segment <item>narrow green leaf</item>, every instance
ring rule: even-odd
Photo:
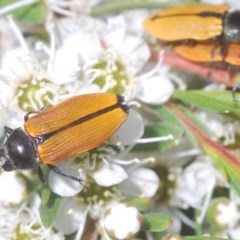
[[[44,188],[42,191],[41,198],[42,196],[42,202],[40,208],[40,214],[43,225],[47,228],[51,227],[57,215],[60,204],[61,198],[55,194],[51,192],[48,188]]]
[[[45,6],[44,7],[44,2],[39,0],[40,1],[26,5],[21,6],[16,9],[6,13],[9,14],[13,15],[14,18],[22,22],[32,24],[40,24],[44,22],[46,18],[47,10]],[[11,5],[9,4],[19,3],[19,1],[17,0],[1,0],[0,3],[0,8],[2,8]]]
[[[213,91],[209,92],[209,91],[198,90],[188,91],[184,91],[176,90],[173,96],[177,99],[196,106],[209,110],[220,113],[225,114],[239,121],[240,121],[240,103],[236,97],[236,102],[234,101],[232,91]]]
[[[235,192],[239,197],[240,195],[240,185],[238,179],[235,178],[234,175],[229,175],[229,180],[230,186]]]
[[[183,111],[186,116],[189,117],[190,120],[200,129],[206,134],[212,138],[212,139],[217,138],[216,134],[210,130],[206,124],[205,124],[191,111],[187,108],[182,106],[178,107]]]
[[[205,134],[202,130],[198,128],[198,126],[194,124],[188,116],[184,114],[184,112],[180,110],[177,106],[178,105],[170,104],[169,103],[169,107],[189,129],[195,136],[198,140],[205,151],[211,158],[219,169],[223,174],[226,178],[226,175],[231,178],[234,182],[234,185],[240,185],[240,163],[239,159],[226,148],[215,142]],[[239,192],[236,191],[237,195]],[[234,190],[236,190],[235,187]]]
[[[163,231],[169,228],[172,224],[172,219],[167,215],[160,214],[154,213],[150,214],[148,214],[144,215],[144,222],[142,225],[141,229],[144,230],[152,232],[158,232]]]
[[[142,144],[139,144],[135,146],[134,151],[163,151],[168,149],[173,146],[178,139],[183,135],[183,129],[177,126],[167,122],[162,122],[160,123],[152,124],[145,127],[143,138],[151,138],[172,135],[173,139],[169,140],[154,142]]]
[[[163,120],[167,122],[173,126],[177,128],[182,129],[184,136],[189,143],[194,146],[198,146],[198,143],[195,137],[189,129],[167,106],[163,105],[159,107],[158,106],[157,111],[159,115]]]
[[[224,238],[219,238],[211,237],[197,236],[188,236],[183,238],[185,239],[183,240],[227,240]]]

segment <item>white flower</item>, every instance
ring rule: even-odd
[[[119,165],[113,163],[111,164],[107,164],[103,165],[94,173],[93,177],[97,184],[108,187],[119,183],[126,179],[128,176],[125,170]]]
[[[237,123],[228,122],[230,123],[228,123],[224,117],[218,114],[208,112],[198,111],[196,114],[197,117],[204,123],[205,123],[212,132],[214,134],[212,137],[212,138],[217,140],[222,139],[224,145],[229,145],[235,143],[236,139],[235,138],[235,134],[236,130],[239,127]]]
[[[114,51],[119,57],[121,62],[125,65],[127,71],[130,76],[133,76],[140,72],[142,68],[146,63],[150,56],[150,51],[148,47],[141,38],[136,35],[129,34],[127,31],[127,23],[122,16],[118,16],[120,17],[109,18],[106,30],[103,32],[102,37],[104,42],[110,51]]]
[[[22,115],[22,111],[38,110],[42,107],[53,102],[53,99],[58,95],[56,95],[58,88],[55,86],[46,78],[47,74],[47,66],[46,68],[47,55],[42,54],[38,54],[36,49],[32,48],[28,40],[24,38],[20,30],[11,18],[9,18],[10,25],[16,35],[16,39],[18,40],[18,46],[11,49],[7,49],[1,57],[0,74],[1,78],[0,85],[1,92],[0,105],[16,115]]]
[[[27,194],[26,189],[26,183],[23,178],[23,177],[18,176],[16,172],[2,172],[0,176],[0,188],[2,192],[0,195],[0,204],[4,206],[8,206],[12,204],[15,205],[19,204],[25,199]]]
[[[235,227],[239,222],[240,218],[239,211],[239,206],[238,206],[234,203],[230,201],[224,200],[226,201],[219,202],[217,206],[216,218],[216,222],[217,222],[219,226],[226,226],[231,229]]]
[[[163,103],[169,99],[173,91],[173,85],[171,82],[172,77],[168,73],[169,69],[159,64],[151,71],[146,74],[142,74],[144,67],[146,67],[150,57],[150,52],[149,48],[142,38],[136,34],[128,32],[127,24],[122,17],[109,18],[107,24],[90,18],[79,19],[77,28],[75,19],[68,19],[60,21],[57,25],[62,39],[58,40],[63,42],[62,46],[56,50],[56,54],[52,66],[52,71],[49,72],[49,77],[53,82],[66,83],[75,83],[75,92],[81,92],[85,89],[94,89],[101,92],[110,91],[124,95],[128,100],[136,98],[147,103],[156,104]]]
[[[240,232],[240,226],[237,227],[233,229],[230,229],[224,232],[226,233],[222,234],[222,237],[225,237],[226,239],[239,240]]]
[[[75,195],[81,191],[84,186],[83,184],[78,181],[72,179],[68,177],[62,176],[58,174],[53,171],[50,171],[49,174],[48,180],[49,186],[53,192],[63,197],[67,197]],[[68,159],[56,165],[57,168],[61,169],[62,172],[71,176],[76,177],[83,180],[81,181],[84,182],[85,178],[85,174],[83,173],[79,173],[79,172],[74,163],[74,159]]]
[[[151,11],[148,9],[133,9],[135,10],[130,10],[124,11],[124,12],[120,14],[123,15],[126,22],[128,23],[127,26],[128,31],[135,33],[141,36],[142,35],[144,34],[143,23],[144,20],[151,15]]]
[[[240,5],[239,1],[229,0],[225,0],[224,3],[228,4],[231,8],[231,9],[235,10],[239,10],[240,9]]]
[[[138,99],[145,103],[157,105],[161,104],[169,100],[174,90],[174,86],[172,82],[168,80],[170,78],[166,76],[168,75],[155,74],[157,75],[152,76],[148,79],[142,79],[139,81],[140,85],[138,92]]]
[[[39,213],[39,209],[41,201],[38,194],[30,194],[30,198],[26,198],[26,200],[16,207],[11,206],[7,207],[0,204],[0,209],[1,213],[0,218],[0,239],[16,239],[20,236],[27,236],[32,239],[48,239],[52,240],[57,239],[64,240],[62,232],[56,233],[50,228],[46,229],[42,224]]]
[[[55,56],[54,63],[51,73],[50,71],[49,74],[49,78],[54,82],[58,84],[68,83],[69,82],[76,81],[80,70],[78,62],[78,57],[76,53],[77,52],[70,51],[64,47],[57,49]]]
[[[1,18],[0,21],[1,40],[1,54],[3,54],[5,50],[6,51],[18,45],[18,42],[16,36],[13,31],[9,24],[9,21],[6,19]]]
[[[143,217],[135,207],[130,207],[126,205],[122,204],[117,204],[119,205],[114,206],[108,210],[107,210],[105,214],[104,225],[107,232],[110,236],[115,238],[118,239],[128,239],[133,237],[139,232],[141,225],[143,221]]]
[[[159,187],[159,179],[157,175],[153,170],[141,167],[137,168],[133,168],[133,170],[131,170],[127,171],[129,175],[128,179],[125,180],[121,185],[121,191],[128,197],[138,197],[149,198],[153,197],[156,193]]]
[[[136,143],[142,136],[144,132],[144,124],[142,116],[135,110],[133,109],[131,109],[125,122],[124,123],[118,130],[114,135],[113,138],[117,140],[116,141],[121,143],[123,145],[132,145]]]
[[[78,229],[83,229],[85,224],[86,219],[86,215],[88,211],[88,209],[76,198],[63,198],[61,202],[61,205],[58,214],[54,223],[54,227],[60,232],[62,232],[65,234],[71,234],[77,230]]]
[[[77,0],[63,1],[47,0],[46,3],[48,4],[48,8],[52,10],[51,11],[59,15],[61,15],[67,17],[67,16],[71,17],[75,16],[79,14],[84,14],[89,13],[92,7],[98,4],[102,1],[100,0],[83,0],[79,1]]]
[[[220,172],[213,166],[212,162],[208,158],[204,162],[202,158],[201,160],[192,162],[185,170],[178,180],[178,186],[175,193],[177,197],[183,201],[190,206],[201,210],[203,202],[206,197],[211,195],[215,186],[219,184],[223,186],[226,184],[224,179]]]
[[[1,106],[0,107],[0,117],[1,115],[0,122],[0,127],[1,125],[0,132],[0,138],[1,138],[5,137],[4,128],[3,126],[9,126],[13,125],[14,126],[18,126],[22,121],[22,119],[17,119],[14,113],[7,111],[9,110]]]

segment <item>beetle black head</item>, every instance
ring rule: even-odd
[[[240,41],[240,20],[239,22],[240,15],[240,11],[236,10],[237,11],[228,12],[225,17],[224,20],[224,36],[225,40],[229,41],[230,42],[234,42],[239,43]]]
[[[2,169],[6,171],[10,171],[20,169],[36,169],[39,165],[40,164],[38,160],[37,151],[35,140],[22,129],[20,128],[15,129],[11,129],[7,127],[5,127],[5,133],[7,137],[4,147],[0,149],[0,156],[3,160],[1,165]]]

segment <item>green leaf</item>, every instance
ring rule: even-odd
[[[142,225],[141,229],[144,230],[152,232],[158,232],[163,231],[169,228],[172,224],[172,219],[167,215],[160,214],[154,213],[150,214],[148,214],[144,215],[144,222]]]
[[[229,181],[230,187],[234,190],[236,194],[240,197],[240,186],[239,181],[233,176],[235,175],[229,175]]]
[[[42,200],[42,202],[40,208],[40,214],[43,225],[47,228],[51,227],[57,215],[60,204],[61,198],[57,195],[51,192],[50,189],[46,188],[43,188],[41,196]]]
[[[51,191],[47,188],[46,187],[42,189],[42,191],[41,196],[42,200],[41,204],[43,205],[47,204],[49,200],[51,195]]]
[[[9,14],[13,15],[14,18],[22,22],[32,24],[40,24],[44,22],[46,18],[47,11],[45,5],[44,7],[44,2],[39,0],[39,1],[36,2],[31,4],[21,6],[21,7],[16,8],[16,9],[6,13],[7,15]],[[1,9],[5,7],[11,5],[9,4],[19,3],[19,0],[1,0],[0,3],[0,7]]]
[[[176,90],[173,96],[178,100],[180,100],[205,109],[223,114],[225,114],[239,121],[240,121],[240,105],[239,101],[235,102],[233,96],[232,91],[210,91],[212,92],[206,91],[197,90],[189,91],[184,91]]]
[[[151,200],[148,198],[131,198],[133,199],[129,199],[122,201],[122,203],[130,205],[136,207],[139,211],[143,211],[149,208],[151,203]]]
[[[188,236],[183,238],[185,239],[183,240],[227,240],[224,238],[217,238],[211,237],[197,236]]]
[[[160,122],[162,123],[157,123],[149,125],[146,126],[145,129],[144,133],[143,138],[151,138],[172,135],[173,139],[166,140],[162,141],[147,143],[135,145],[137,146],[132,150],[137,151],[163,151],[168,149],[173,146],[178,139],[183,135],[183,129],[177,126],[167,122]]]
[[[172,127],[176,127],[182,130],[184,134],[184,136],[189,143],[193,146],[198,146],[198,143],[195,137],[189,129],[174,113],[166,106],[163,105],[159,107],[158,106],[157,111],[160,117],[161,118],[165,121],[172,125]]]

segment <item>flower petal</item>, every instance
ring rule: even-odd
[[[121,182],[127,178],[127,174],[124,169],[120,166],[116,164],[110,164],[106,165],[102,165],[100,169],[99,170],[95,172],[93,177],[98,184],[102,186],[111,186],[117,184]]]

